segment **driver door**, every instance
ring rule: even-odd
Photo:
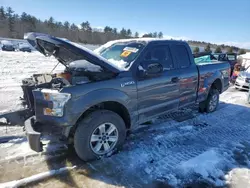
[[[139,122],[141,123],[150,120],[151,118],[172,110],[178,109],[179,103],[179,83],[178,70],[174,65],[170,51],[169,46],[167,45],[152,45],[144,54],[144,56],[138,68],[138,72],[143,71],[141,70],[147,71],[147,67],[150,67],[151,64],[159,63],[162,65],[163,69],[160,73],[156,73],[155,75],[148,76],[144,74],[138,74],[137,86],[138,92],[138,102]]]

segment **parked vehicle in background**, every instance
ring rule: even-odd
[[[15,51],[15,48],[13,43],[9,41],[5,40],[4,40],[2,41],[1,42],[2,50],[5,51]]]
[[[225,61],[229,62],[231,69],[231,73],[230,75],[231,77],[234,69],[234,67],[237,62],[237,54],[235,53],[215,53],[213,54],[219,62],[220,61]]]
[[[247,91],[249,90],[250,78],[250,67],[249,67],[245,70],[241,70],[239,73],[234,85],[236,89],[247,90]]]
[[[30,46],[28,45],[30,44],[20,43],[22,44],[18,44],[19,51],[26,52],[31,52],[32,51]]]
[[[180,41],[145,38],[119,40],[110,42],[98,48],[94,52],[77,44],[44,34],[28,33],[26,38],[38,51],[47,56],[52,55],[66,67],[65,72],[58,74],[37,74],[30,78],[24,79],[22,87],[24,92],[24,98],[34,116],[24,122],[30,148],[38,152],[42,150],[40,139],[41,133],[35,130],[36,123],[53,125],[61,127],[65,139],[72,142],[78,156],[85,161],[96,159],[104,155],[111,154],[122,146],[125,140],[127,131],[133,129],[157,116],[171,112],[197,103],[200,107],[200,111],[215,112],[219,103],[219,95],[229,87],[229,79],[230,67],[227,62],[219,62],[196,65],[189,46],[186,42]]]

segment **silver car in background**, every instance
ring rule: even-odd
[[[236,80],[235,84],[235,88],[238,89],[247,90],[247,91],[249,90],[250,78],[250,67],[249,67],[245,70],[240,72]]]

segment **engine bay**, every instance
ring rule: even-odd
[[[23,100],[23,105],[27,106],[32,110],[34,110],[34,100],[32,91],[36,89],[54,89],[59,90],[65,87],[68,87],[76,85],[80,85],[92,82],[109,79],[115,76],[114,75],[114,74],[110,72],[100,71],[102,72],[95,72],[87,71],[84,69],[71,67],[70,69],[66,69],[63,72],[50,74],[51,73],[38,74],[34,74],[30,77],[22,80],[22,85],[21,85],[23,92],[23,97],[21,97],[22,102]]]
[[[30,78],[26,78],[23,80],[22,81],[22,85],[25,86],[33,86],[36,88],[48,88],[59,89],[66,86],[70,86],[71,85],[69,80],[67,76],[69,75],[67,74],[61,73],[59,74],[33,74]]]

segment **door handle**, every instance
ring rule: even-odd
[[[170,80],[174,83],[175,83],[179,81],[179,78],[178,77],[174,77]]]

